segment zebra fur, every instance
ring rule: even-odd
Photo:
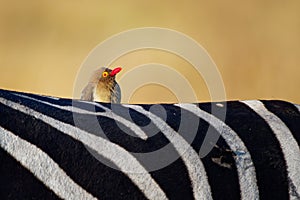
[[[160,116],[151,109],[151,105],[114,105],[97,103],[76,101],[75,107],[71,99],[63,99],[4,90],[0,90],[0,199],[300,199],[300,151],[299,147],[300,137],[300,106],[282,101],[240,101],[193,104],[160,104],[166,111],[166,116]],[[148,170],[148,163],[140,158],[137,153],[147,153],[163,147],[169,143],[172,154],[178,154],[179,158],[162,169]],[[215,134],[221,136],[206,157],[200,158],[198,154],[205,137],[210,124]],[[190,146],[187,134],[180,131],[180,118],[183,114],[190,120],[199,120],[195,137]],[[221,109],[225,102],[227,110],[224,122],[217,116],[211,114],[212,108]],[[91,116],[95,116],[105,135],[99,135],[94,127],[89,125]],[[88,124],[77,125],[74,121],[73,113]],[[158,155],[157,162],[168,160],[168,155]],[[131,121],[122,111],[130,108]],[[115,167],[110,168],[97,158]],[[154,136],[149,133],[154,130],[159,131]],[[96,110],[91,110],[90,106],[95,106]],[[124,133],[125,128],[130,134]]]

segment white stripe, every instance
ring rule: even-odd
[[[57,97],[51,96],[40,95],[43,97],[49,98],[55,100],[59,100],[61,98]],[[16,94],[16,93],[15,92],[15,94]]]
[[[38,178],[42,182],[61,198],[64,199],[96,199],[72,180],[48,155],[40,149],[34,145],[6,130],[0,127],[0,146],[18,161]]]
[[[298,110],[300,113],[300,105],[296,104],[294,104]]]
[[[98,153],[112,162],[121,169],[122,172],[127,174],[127,175],[145,195],[148,199],[167,199],[165,194],[157,183],[153,179],[143,166],[127,151],[123,148],[109,141],[102,138],[89,133],[78,128],[62,122],[38,112],[32,109],[14,102],[4,99],[0,97],[0,103],[1,103],[19,111],[34,117],[40,120],[45,122],[53,127],[66,134],[81,142]]]
[[[209,185],[204,167],[201,161],[199,156],[193,148],[186,141],[182,136],[175,131],[163,120],[152,113],[143,109],[141,106],[131,105],[123,105],[123,106],[131,108],[145,115],[151,119],[151,120],[161,131],[175,147],[187,167],[190,178],[192,183],[193,191],[195,199],[212,199],[211,193]]]
[[[144,140],[146,140],[148,137],[146,133],[138,126],[131,121],[128,120],[116,114],[111,110],[99,104],[97,104],[94,102],[83,102],[86,103],[92,104],[101,108],[106,112],[93,112],[81,109],[76,107],[70,106],[63,106],[51,103],[37,99],[32,98],[27,96],[15,93],[13,94],[16,96],[17,96],[35,101],[41,103],[48,105],[64,110],[75,113],[86,114],[105,117],[110,118],[117,121],[121,123],[125,126],[132,130],[138,137]]]
[[[256,177],[256,174],[250,154],[243,142],[233,130],[222,121],[214,116],[202,110],[197,106],[193,104],[176,104],[176,105],[193,113],[199,117],[206,121],[214,127],[220,134],[224,138],[226,142],[229,146],[232,151],[237,152],[242,152],[244,153],[235,157],[236,166],[238,171],[239,181],[241,193],[241,199],[259,199],[259,194]]]
[[[290,199],[297,199],[297,194],[299,197],[300,191],[300,150],[296,140],[295,139],[289,129],[282,120],[274,114],[267,110],[262,102],[252,100],[254,101],[243,101],[243,103],[247,105],[265,120],[269,125],[279,142],[281,146],[287,166],[287,170],[289,179],[290,180],[289,187]]]

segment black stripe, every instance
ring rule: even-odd
[[[280,145],[277,139],[268,124],[262,118],[246,105],[239,102],[227,102],[227,113],[226,122],[239,136],[245,144],[251,155],[256,171],[258,186],[261,199],[288,199],[288,187],[286,165]]]
[[[141,199],[145,198],[142,192],[132,183],[130,179],[121,172],[108,167],[97,160],[90,154],[82,143],[75,140],[53,128],[47,124],[33,117],[23,114],[23,113],[7,107],[0,103],[0,126],[1,126],[40,148],[52,158],[73,180],[89,192],[96,197],[103,199],[133,199],[131,198]]]
[[[299,147],[300,145],[300,114],[298,109],[293,104],[283,101],[274,100],[270,101],[262,101],[267,109],[281,119],[289,129],[293,135],[296,140],[298,144]]]
[[[0,181],[0,199],[59,199],[59,197],[52,191],[41,182],[31,173],[5,151],[0,147],[0,172],[1,176]]]
[[[208,181],[211,188],[213,199],[241,199],[240,193],[237,170],[234,161],[233,154],[227,151],[229,147],[225,141],[215,129],[212,126],[212,131],[210,136],[215,137],[219,137],[217,144],[213,144],[212,150],[205,157],[201,159],[205,168],[208,177]],[[200,120],[196,137],[191,144],[197,153],[203,144],[204,139],[207,135],[207,132],[209,125],[207,122],[202,119],[200,119],[189,111],[182,109],[181,112],[187,112],[190,114],[182,114],[188,117],[191,122],[195,122],[196,119]],[[211,104],[207,103],[200,104],[201,109],[205,110],[210,112],[210,105]],[[227,166],[221,165],[215,160],[220,160],[221,164],[230,164]],[[181,132],[181,135],[186,138],[187,133]],[[172,123],[179,123],[176,121]],[[211,140],[206,142],[210,143]],[[204,145],[209,145],[208,143]]]

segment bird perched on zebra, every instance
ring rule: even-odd
[[[121,99],[121,91],[119,86],[115,79],[116,75],[120,72],[122,68],[118,67],[112,70],[108,68],[102,67],[94,72],[90,78],[88,85],[83,89],[81,96],[81,100],[92,101],[104,102],[109,103],[120,103]]]

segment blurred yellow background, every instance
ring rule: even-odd
[[[140,1],[136,0],[120,1],[90,1],[68,0],[62,1],[48,0],[34,1],[0,0],[0,88],[63,97],[72,97],[74,84],[79,69],[82,63],[92,49],[101,42],[113,35],[129,29],[144,27],[162,27],[176,30],[190,36],[205,48],[216,64],[222,76],[228,100],[239,99],[281,99],[300,103],[300,6],[300,0],[281,1],[277,0],[258,1],[260,0],[246,1],[229,0],[225,1],[178,1],[164,0]],[[122,74],[136,65],[150,62],[163,63],[178,69],[184,73],[183,66],[188,64],[183,60],[169,53],[146,51],[135,52],[116,60],[115,64],[126,66],[118,76],[122,78]],[[130,103],[175,102],[177,97],[171,91],[158,85],[149,85],[138,89],[131,97]],[[197,94],[198,101],[211,101],[206,85],[200,77],[193,77],[190,81]]]

